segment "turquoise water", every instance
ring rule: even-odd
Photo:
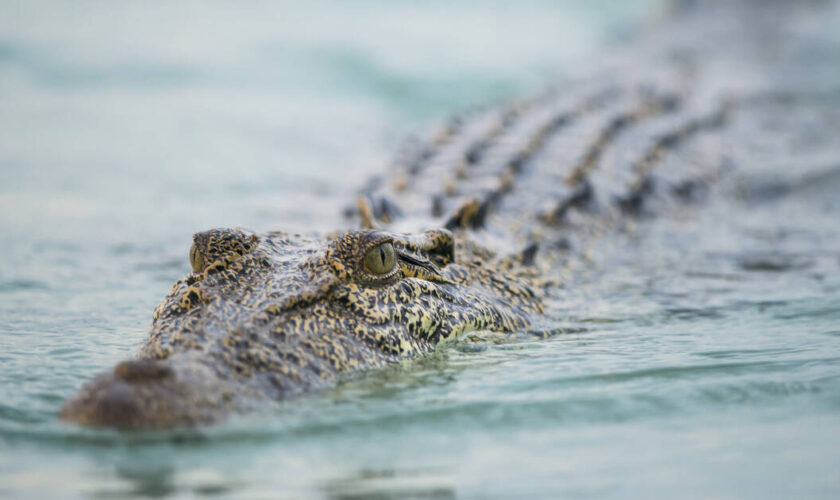
[[[660,16],[660,2],[387,2],[0,2],[0,361],[0,497],[192,496],[382,498],[427,497],[837,497],[840,487],[840,181],[835,178],[758,207],[713,204],[689,217],[677,214],[640,227],[632,245],[601,246],[579,285],[559,292],[563,305],[545,327],[562,332],[550,337],[466,339],[427,358],[346,380],[326,394],[277,404],[214,427],[174,433],[130,434],[79,428],[57,422],[59,404],[93,375],[127,357],[142,343],[154,307],[187,268],[191,233],[211,227],[239,225],[255,229],[330,230],[343,224],[338,214],[369,174],[386,168],[389,156],[407,134],[428,129],[452,112],[532,91],[590,62],[600,51]]]

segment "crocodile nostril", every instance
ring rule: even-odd
[[[139,382],[163,379],[172,375],[173,373],[171,368],[155,360],[139,360],[137,361],[127,361],[119,363],[114,369],[114,374],[116,378],[129,382]]]

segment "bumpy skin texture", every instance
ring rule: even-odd
[[[429,351],[440,342],[474,330],[511,331],[529,326],[532,315],[543,312],[538,288],[533,285],[533,270],[510,259],[500,263],[489,252],[456,240],[448,229],[407,236],[372,230],[350,231],[327,240],[275,232],[259,235],[232,229],[218,229],[195,235],[192,261],[196,271],[180,280],[155,311],[150,338],[136,361],[125,362],[95,380],[63,408],[62,417],[82,423],[128,427],[158,427],[208,422],[253,400],[282,398],[316,389],[339,374],[382,365]],[[382,276],[368,271],[363,260],[370,251],[390,242],[397,256],[392,269]]]
[[[811,54],[836,54],[809,31],[785,28],[808,10],[795,2],[777,3],[774,9],[746,0],[739,2],[689,2],[669,21],[591,77],[524,101],[455,118],[426,141],[398,156],[393,169],[364,188],[358,207],[347,211],[364,229],[323,237],[219,229],[196,234],[190,256],[194,272],[179,281],[155,311],[149,339],[134,361],[126,361],[94,379],[65,404],[60,416],[74,422],[130,428],[155,428],[211,422],[265,399],[281,399],[327,386],[339,376],[424,354],[441,342],[473,330],[511,332],[534,327],[544,310],[556,307],[556,283],[573,286],[571,270],[585,268],[604,235],[612,235],[611,245],[626,245],[636,220],[663,213],[688,213],[713,191],[749,194],[754,199],[831,176],[840,154],[835,132],[840,121],[840,97],[813,86],[811,74],[837,75],[835,63],[820,69]],[[761,180],[757,186],[729,190],[738,178]]]

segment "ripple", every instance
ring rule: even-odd
[[[0,293],[10,293],[22,291],[36,290],[43,291],[49,290],[50,286],[46,283],[42,281],[27,279],[13,279],[15,280],[4,281],[0,282]]]
[[[30,423],[35,420],[29,413],[23,410],[0,403],[0,420],[22,423]]]
[[[775,253],[770,253],[766,254],[755,254],[738,257],[737,262],[740,268],[746,271],[763,272],[773,272],[777,273],[810,268],[814,265],[813,260],[807,257],[799,255]]]
[[[790,348],[766,349],[737,349],[717,351],[696,352],[696,356],[707,357],[717,359],[734,359],[759,356],[771,359],[778,356],[803,352],[801,348],[792,347]]]

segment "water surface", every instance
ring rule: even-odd
[[[344,224],[338,214],[371,172],[381,171],[406,134],[426,130],[451,113],[529,92],[591,63],[598,53],[661,16],[660,2],[426,2],[81,2],[63,3],[26,1],[0,5],[0,315],[0,497],[236,496],[255,497],[550,497],[836,497],[840,489],[840,184],[836,178],[756,208],[717,206],[640,225],[631,246],[603,247],[579,286],[561,291],[562,305],[545,326],[556,334],[465,339],[424,359],[354,377],[323,395],[281,403],[211,428],[174,433],[130,434],[79,428],[57,422],[59,404],[92,375],[127,357],[143,342],[154,306],[187,269],[190,234],[210,227],[243,226],[254,229],[329,230]]]

